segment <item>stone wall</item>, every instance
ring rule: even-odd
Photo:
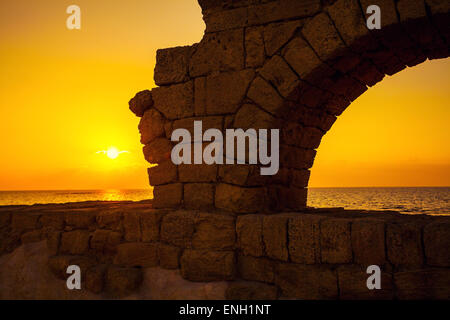
[[[310,169],[322,137],[351,102],[386,75],[391,75],[429,59],[448,57],[450,36],[449,21],[449,0],[332,0],[328,1],[312,0],[252,0],[230,1],[200,0],[206,27],[205,34],[200,43],[189,46],[158,50],[154,78],[159,87],[138,93],[130,102],[130,108],[137,116],[142,117],[139,127],[145,157],[150,163],[159,165],[149,169],[150,184],[154,186],[155,208],[182,207],[188,209],[223,209],[241,214],[300,209],[305,207]],[[173,143],[169,140],[173,130],[179,128],[192,129],[194,120],[203,120],[203,129],[216,128],[223,131],[228,128],[280,129],[280,171],[274,176],[260,176],[258,166],[242,165],[188,165],[174,166],[169,159]],[[382,29],[369,31],[366,25],[366,8],[373,4],[380,6]]]
[[[26,244],[46,240],[49,252],[47,267],[59,279],[67,279],[66,269],[70,264],[80,265],[82,272],[82,292],[89,292],[108,298],[127,297],[144,289],[158,296],[159,286],[142,283],[146,270],[153,274],[160,274],[156,267],[171,270],[189,282],[210,283],[211,297],[220,297],[220,290],[224,290],[224,298],[233,299],[417,299],[450,299],[450,217],[418,216],[406,216],[388,212],[345,211],[341,209],[311,209],[301,212],[272,215],[252,214],[235,216],[225,212],[215,212],[151,209],[151,203],[93,203],[67,205],[43,205],[28,207],[4,207],[0,209],[0,255],[8,253]],[[366,267],[375,264],[382,268],[382,290],[368,290]],[[178,283],[179,287],[172,287],[172,297],[188,299],[195,298]],[[5,287],[0,282],[0,298],[5,296]],[[61,290],[67,294],[64,281],[60,283]]]

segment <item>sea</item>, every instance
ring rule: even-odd
[[[364,188],[357,187],[353,188],[308,188],[308,206],[315,207],[342,207],[346,209],[391,210],[407,214],[450,215],[450,187],[380,187]],[[24,205],[94,201],[139,201],[153,198],[153,190],[149,188],[136,190],[90,190],[50,191],[0,191],[0,205]]]

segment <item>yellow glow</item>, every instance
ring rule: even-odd
[[[144,159],[137,129],[139,119],[128,110],[127,102],[137,91],[154,88],[153,73],[157,49],[191,44],[200,41],[205,27],[197,0],[95,0],[79,0],[75,2],[81,9],[81,30],[66,30],[66,8],[73,2],[48,0],[32,0],[0,1],[0,135],[1,139],[0,174],[0,190],[73,189],[105,189],[148,188],[147,164]],[[449,142],[450,64],[447,60],[423,64],[384,80],[374,88],[370,89],[349,107],[325,136],[312,171],[311,184],[315,186],[408,185],[450,185]],[[119,150],[128,150],[129,154],[114,159],[96,154],[100,146],[114,146]]]

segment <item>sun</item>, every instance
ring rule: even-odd
[[[96,154],[101,153],[105,154],[108,158],[113,159],[113,160],[119,157],[120,154],[124,153],[128,153],[128,151],[120,151],[115,147],[109,147],[108,150],[97,151]]]

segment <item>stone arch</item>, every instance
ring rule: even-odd
[[[238,213],[271,212],[302,209],[306,206],[309,172],[322,137],[349,104],[386,75],[391,75],[429,59],[449,57],[449,2],[444,0],[376,0],[299,1],[291,0],[267,1],[216,1],[200,0],[206,25],[205,34],[201,42],[192,46],[158,50],[155,81],[160,87],[139,94],[129,102],[132,111],[142,118],[140,125],[141,142],[145,144],[144,155],[149,162],[160,164],[149,169],[150,183],[155,186],[154,207],[216,208]],[[170,161],[170,133],[177,128],[192,129],[194,120],[203,120],[203,129],[218,128],[223,131],[228,128],[280,128],[280,171],[274,176],[261,176],[257,165],[173,165]],[[365,8],[372,4],[380,6],[382,29],[370,31],[366,26]]]

